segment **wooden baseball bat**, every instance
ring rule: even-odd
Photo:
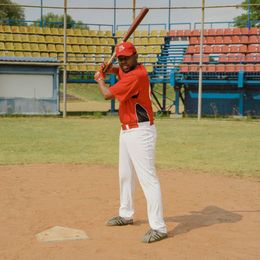
[[[140,12],[139,14],[135,19],[132,24],[129,28],[127,32],[124,36],[122,41],[124,42],[127,41],[132,34],[148,12],[150,10],[146,7],[143,7]],[[106,72],[110,65],[113,61],[116,56],[116,52],[114,51],[113,55],[111,57],[108,62],[107,61],[105,68],[104,66],[103,72]]]

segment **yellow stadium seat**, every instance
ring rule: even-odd
[[[83,29],[81,32],[82,36],[88,37],[89,35],[89,30]]]
[[[6,52],[4,51],[0,51],[0,56],[6,56]]]
[[[70,29],[67,29],[67,35],[70,36],[74,36],[74,31],[71,27]]]
[[[114,39],[112,38],[108,38],[108,44],[110,45],[114,45],[115,43]]]
[[[145,67],[148,73],[152,72],[153,70],[153,65],[148,64],[146,65],[145,66]]]
[[[31,50],[30,43],[22,43],[22,46],[23,50],[30,51]]]
[[[150,33],[151,38],[152,37],[156,37],[160,35],[160,32],[157,30],[151,30]]]
[[[48,35],[52,34],[51,33],[51,31],[49,27],[43,27],[42,30],[43,34]]]
[[[164,37],[167,36],[167,30],[160,30],[160,36]]]
[[[143,53],[150,54],[154,53],[154,49],[153,46],[146,46],[145,48],[145,52]]]
[[[124,31],[116,31],[116,37],[118,37],[123,38],[123,37],[126,32]]]
[[[29,40],[31,43],[34,42],[38,42],[38,40],[37,36],[32,34],[33,35],[28,35],[30,36],[26,35],[28,36]]]
[[[24,52],[17,51],[19,52],[15,52],[15,56],[20,56],[20,57],[25,55],[22,53]]]
[[[38,43],[39,50],[44,52],[47,51],[47,45],[45,44],[40,43],[39,45]]]
[[[96,53],[96,46],[88,46],[88,49],[89,53]]]
[[[7,25],[4,25],[2,26],[3,32],[11,33],[12,31],[11,32],[11,27]]]
[[[0,42],[0,50],[5,50],[5,44],[2,42]]]
[[[27,26],[20,26],[19,29],[20,33],[25,34],[27,33]]]
[[[81,54],[82,53],[88,53],[88,47],[84,45],[80,45],[82,46],[79,46]]]
[[[92,43],[95,45],[100,45],[100,43],[99,38],[92,38]]]
[[[86,57],[86,61],[89,62],[94,63],[96,59],[96,56],[90,55],[92,56],[89,55],[87,56]]]
[[[134,39],[134,44],[137,45],[141,45],[141,39],[142,38],[136,37]]]
[[[111,54],[112,50],[110,46],[104,46],[103,49],[103,53],[107,54]]]
[[[55,52],[51,52],[50,54],[49,52],[49,57],[57,59],[57,53]]]
[[[72,30],[74,31],[74,36],[82,36],[81,29],[76,28]]]
[[[1,33],[0,34],[0,41],[5,41],[5,34]]]
[[[59,35],[59,31],[58,28],[52,27],[54,28],[50,28],[51,34],[54,35]]]
[[[13,37],[13,41],[19,42],[23,41],[21,39],[21,35],[17,34],[14,34]]]
[[[70,64],[67,66],[67,70],[70,71],[77,71],[77,65],[73,64]]]
[[[14,50],[20,51],[18,50],[22,51],[23,49],[22,43],[14,43],[13,46],[14,46]]]
[[[144,45],[148,45],[148,38],[147,37],[143,37],[142,39],[141,37],[141,44]]]
[[[30,46],[31,51],[39,51],[38,44],[34,43],[31,43]]]
[[[103,53],[104,49],[103,46],[96,46],[96,53],[103,54],[104,52]]]
[[[157,44],[161,45],[164,44],[164,38],[162,37],[158,37],[157,40]]]
[[[88,37],[86,38],[85,39],[85,44],[89,45],[93,44],[92,39],[93,38]]]
[[[95,70],[95,65],[93,64],[87,64],[87,66],[86,70],[89,71],[95,71],[96,69]]]
[[[35,27],[35,34],[43,34],[43,28],[41,27]]]
[[[24,42],[30,42],[29,35],[25,34],[22,34],[21,37],[21,41]]]
[[[104,36],[108,37],[112,37],[112,31],[105,31],[104,34]]]
[[[46,43],[53,43],[54,41],[53,40],[53,36],[48,35],[44,37],[46,38],[45,39]]]
[[[157,54],[161,53],[161,47],[157,45],[158,46],[153,46],[153,53]]]
[[[31,52],[23,52],[24,56],[27,57],[31,57],[31,55],[32,57]]]
[[[19,32],[19,27],[17,26],[11,26],[11,32],[14,33],[19,33],[20,31]]]
[[[101,63],[105,62],[104,61],[104,56],[102,55],[97,55],[96,58],[96,62]]]
[[[72,52],[76,52],[79,53],[80,51],[79,45],[72,45]]]
[[[14,45],[12,42],[6,42],[5,44],[6,50],[15,50]]]
[[[76,54],[75,57],[76,57],[76,61],[79,62],[84,62],[85,61],[84,54]]]
[[[68,37],[67,40],[68,40],[67,43],[72,44],[77,44],[77,38],[75,37]]]
[[[141,54],[144,53],[145,53],[145,47],[143,46],[136,46],[137,52]]]
[[[64,45],[62,44],[56,44],[56,51],[59,52],[64,52]]]
[[[5,54],[7,56],[15,56],[14,51],[6,51]]]
[[[85,44],[85,39],[82,37],[77,37],[77,44],[81,45],[84,44]]]
[[[149,41],[149,45],[156,45],[157,43],[157,37],[150,37],[148,43]]]
[[[57,36],[53,36],[53,42],[56,43],[63,43],[63,37]]]
[[[5,37],[5,41],[13,41],[13,34],[6,34],[4,35]]]
[[[49,52],[56,52],[56,49],[55,44],[47,44],[47,48]]]
[[[102,45],[108,45],[108,39],[106,38],[100,38],[99,43]]]
[[[40,52],[32,52],[32,57],[40,57]]]
[[[79,64],[78,67],[79,65],[79,70],[82,71],[87,71],[87,65],[85,64]]]
[[[35,34],[35,27],[33,26],[28,26],[27,29],[27,33],[30,34]]]
[[[37,41],[40,43],[46,43],[45,36],[41,35],[39,36],[37,36]]]
[[[49,57],[49,54],[46,52],[41,52],[40,55],[42,57]]]
[[[98,36],[98,31],[96,30],[89,30],[89,35],[92,36]]]

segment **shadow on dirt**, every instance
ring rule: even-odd
[[[170,237],[182,234],[198,228],[210,226],[217,224],[228,223],[234,223],[239,221],[242,219],[242,215],[240,215],[235,212],[225,210],[216,206],[209,206],[199,211],[193,211],[189,213],[191,214],[171,217],[166,217],[165,220],[167,222],[176,222],[178,223],[176,227],[172,230],[168,232],[169,237]]]

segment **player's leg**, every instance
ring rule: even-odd
[[[137,175],[146,198],[147,202],[147,207],[149,223],[151,228],[160,232],[165,233],[167,232],[165,223],[163,219],[163,211],[161,194],[160,183],[158,178],[156,174],[155,163],[155,152],[156,134],[156,130],[155,126],[147,126],[138,128],[130,132],[127,141],[128,150],[134,166]]]
[[[132,219],[134,214],[133,201],[133,196],[135,185],[135,174],[134,170],[133,165],[129,156],[126,143],[126,135],[124,131],[121,131],[120,135],[119,144],[119,173],[120,195],[120,203],[119,216],[120,216],[126,219]]]

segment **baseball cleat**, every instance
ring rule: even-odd
[[[163,233],[156,230],[150,229],[145,235],[142,240],[143,243],[150,243],[159,241],[168,237],[167,233]]]
[[[107,221],[106,225],[109,226],[118,226],[129,225],[133,224],[133,219],[130,219],[128,220],[122,217],[118,216],[114,217],[111,218],[111,219]]]

